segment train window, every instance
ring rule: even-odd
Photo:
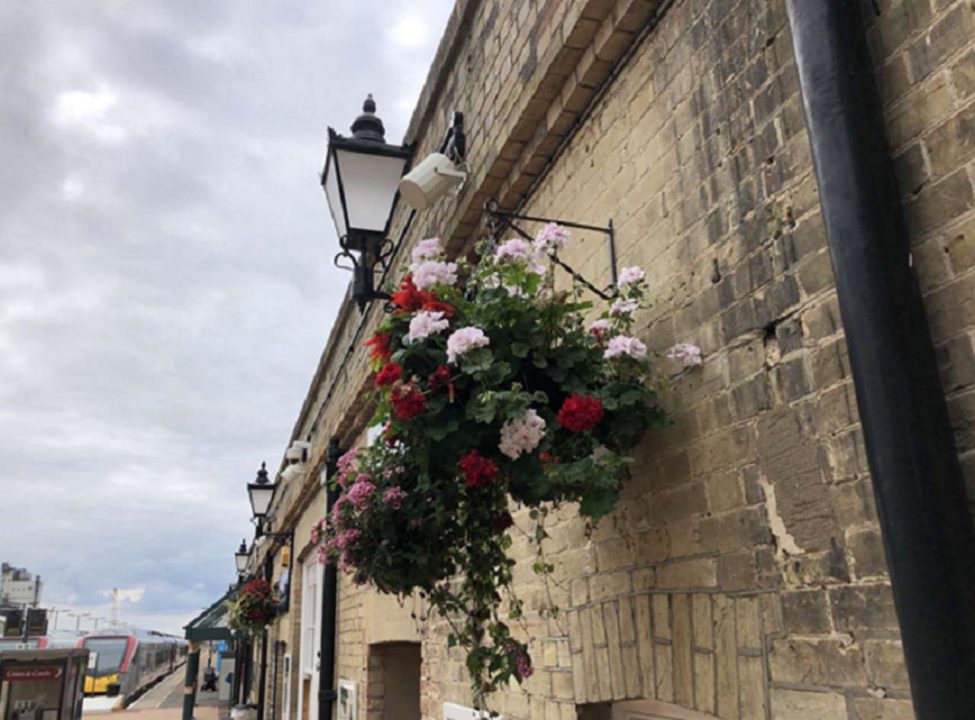
[[[97,656],[95,666],[90,673],[95,677],[118,672],[122,663],[127,645],[127,640],[123,638],[95,638],[84,640],[84,647]]]

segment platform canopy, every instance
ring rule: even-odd
[[[227,603],[234,598],[235,593],[232,589],[227,591],[221,598],[184,626],[186,640],[192,641],[233,640],[233,633],[227,625],[228,610]]]

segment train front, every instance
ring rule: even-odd
[[[84,691],[86,695],[105,694],[115,695],[120,692],[123,676],[127,669],[134,650],[135,638],[123,636],[90,636],[83,638],[79,645],[89,650],[89,667],[86,675]]]

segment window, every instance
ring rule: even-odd
[[[313,558],[303,565],[302,603],[301,610],[301,628],[300,667],[303,674],[309,677],[317,671],[318,635],[321,608],[320,585],[321,565]]]
[[[291,720],[291,668],[292,658],[291,654],[285,654],[283,660],[283,679],[282,683],[283,691],[283,697],[282,720]]]

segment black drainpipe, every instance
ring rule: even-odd
[[[323,576],[321,624],[320,633],[320,657],[318,703],[318,720],[332,720],[334,703],[337,697],[335,685],[337,597],[337,568],[335,562],[327,562],[324,567]],[[338,497],[338,490],[334,483],[334,477],[339,459],[343,453],[337,440],[333,438],[329,443],[326,456],[326,471],[328,484],[326,490],[326,518]]]
[[[921,296],[911,268],[909,240],[884,131],[884,123],[867,49],[860,5],[856,0],[786,0],[812,153],[860,415],[916,714],[920,720],[970,720],[975,717],[975,592],[972,576],[975,560],[971,521],[967,513],[962,479]]]

